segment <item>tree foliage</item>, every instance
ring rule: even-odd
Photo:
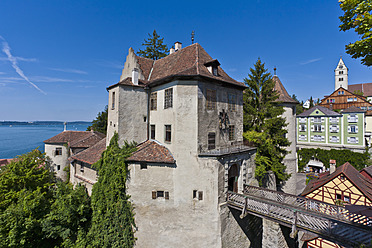
[[[93,212],[92,221],[92,225],[88,235],[88,240],[92,247],[133,247],[135,240],[133,230],[135,226],[133,213],[131,204],[129,201],[130,196],[126,194],[126,180],[128,171],[126,159],[136,150],[135,145],[126,143],[121,149],[118,144],[118,136],[116,133],[111,140],[109,145],[103,153],[101,158],[94,166],[98,171],[98,182],[93,186],[92,195],[92,206]]]
[[[350,150],[339,150],[333,149],[329,150],[325,150],[318,148],[317,149],[313,148],[303,148],[298,151],[298,164],[299,170],[303,170],[310,160],[310,159],[314,159],[318,160],[322,162],[326,168],[329,168],[329,162],[331,159],[336,160],[336,167],[340,166],[347,162],[351,164],[358,170],[362,169],[369,165],[370,161],[369,160],[370,156],[367,150],[363,153],[353,152]]]
[[[92,125],[87,128],[87,131],[91,131],[92,130],[105,134],[107,133],[107,129],[108,111],[108,107],[106,104],[104,111],[98,113],[98,114],[95,120],[92,121]]]
[[[148,34],[149,38],[144,40],[144,43],[142,43],[142,46],[146,46],[144,50],[140,50],[136,53],[140,56],[151,59],[156,60],[164,57],[167,56],[168,49],[166,44],[163,44],[163,42],[164,38],[160,38],[160,34],[159,36],[156,31],[155,29],[152,34],[152,36],[150,33]]]
[[[340,4],[340,8],[344,11],[344,16],[339,17],[341,21],[341,25],[339,26],[341,31],[354,30],[358,35],[360,40],[358,40],[345,46],[346,48],[346,53],[350,54],[354,58],[361,58],[362,64],[368,66],[372,65],[372,11],[372,0],[339,0]]]
[[[256,165],[255,175],[261,185],[265,174],[270,170],[274,172],[278,183],[282,182],[288,179],[290,175],[285,172],[286,167],[282,162],[287,152],[284,147],[291,145],[285,136],[287,132],[285,120],[281,115],[284,113],[284,109],[277,101],[279,95],[274,89],[275,82],[272,79],[272,75],[266,71],[264,62],[263,64],[259,58],[254,67],[250,69],[250,74],[243,80],[248,87],[245,91],[243,96],[244,104],[244,138],[257,144]]]
[[[87,225],[89,217],[89,199],[84,186],[77,186],[75,191],[70,184],[69,186],[62,183],[55,184],[55,179],[45,160],[45,155],[38,150],[34,150],[29,153],[18,157],[0,171],[0,247],[72,247],[77,235],[87,229]]]

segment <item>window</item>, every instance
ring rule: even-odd
[[[372,107],[370,106],[368,106],[368,110],[372,110]]]
[[[314,122],[319,123],[321,122],[321,117],[314,117]]]
[[[193,198],[197,198],[197,190],[193,190]]]
[[[199,191],[198,194],[198,200],[203,200],[203,191]]]
[[[343,81],[343,78],[339,78],[339,81]]]
[[[318,124],[315,124],[314,127],[314,132],[322,132],[322,125]]]
[[[301,116],[299,119],[300,124],[301,123],[306,123],[306,117],[302,118]]]
[[[359,108],[362,110],[367,110],[367,107],[365,106],[363,106]]]
[[[228,94],[228,109],[231,111],[236,111],[236,95],[234,94]]]
[[[331,123],[338,123],[338,117],[330,117],[329,119]]]
[[[216,149],[215,148],[215,136],[216,136],[215,132],[212,132],[208,133],[208,150]]]
[[[344,91],[340,91],[339,90],[338,95],[344,95]]]
[[[344,196],[344,202],[350,203],[350,198],[348,196]]]
[[[330,142],[336,143],[339,142],[339,137],[335,136],[331,136],[330,138]]]
[[[170,108],[174,105],[172,104],[173,102],[173,90],[171,87],[170,89],[166,89],[165,91],[164,100],[164,109]]]
[[[155,139],[155,125],[150,125],[150,137],[151,139]]]
[[[330,126],[330,132],[333,133],[337,133],[339,131],[339,127],[337,125],[334,125]]]
[[[337,200],[341,200],[342,198],[341,194],[336,194],[336,198]]]
[[[84,165],[85,164],[81,163],[80,168],[80,172],[84,172]]]
[[[352,102],[353,100],[353,98],[349,97],[348,96],[347,102]]]
[[[315,136],[311,136],[311,141],[324,141],[325,140],[324,136],[318,135],[313,135]]]
[[[147,169],[147,164],[145,163],[141,163],[140,166],[141,171],[142,170]]]
[[[62,155],[62,148],[56,148],[55,151],[55,156]]]
[[[345,176],[344,175],[340,175],[340,178],[342,181],[345,180]]]
[[[157,92],[153,92],[155,93],[151,93],[150,98],[150,110],[157,110]]]
[[[229,125],[229,140],[231,141],[235,139],[235,126],[233,125]]]
[[[357,133],[357,127],[355,126],[350,126],[350,131],[348,132],[353,133]]]
[[[327,103],[329,103],[329,99],[327,99]]]
[[[331,104],[332,103],[335,103],[335,99],[330,99]]]
[[[306,125],[304,124],[300,124],[299,127],[299,131],[301,132],[305,132],[306,130]]]
[[[348,122],[358,122],[358,116],[355,114],[350,114],[348,117]]]
[[[171,142],[171,125],[165,125],[165,142]]]
[[[60,168],[60,165],[57,165],[57,169],[59,172]]]
[[[354,101],[357,101],[357,98],[355,96]]]
[[[299,140],[307,140],[307,136],[305,135],[299,135]]]
[[[339,74],[343,74],[343,71],[339,71]]]
[[[214,110],[216,106],[216,91],[214,90],[207,89],[206,96],[207,100],[206,102],[206,106],[207,110]]]
[[[112,109],[115,109],[115,92],[112,92]]]
[[[347,143],[356,144],[358,143],[358,138],[356,137],[348,137],[347,139]]]
[[[152,199],[163,198],[167,200],[169,200],[169,192],[167,191],[152,191]]]

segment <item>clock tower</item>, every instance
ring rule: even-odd
[[[345,65],[341,57],[340,59],[337,66],[335,70],[335,90],[336,90],[341,87],[345,88],[343,89],[348,89],[348,69]]]

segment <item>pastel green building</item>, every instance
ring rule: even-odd
[[[357,151],[364,151],[365,143],[364,135],[365,131],[365,111],[362,110],[356,107],[351,107],[338,113],[325,107],[316,106],[298,115],[297,116],[297,148],[318,148],[329,149],[334,148],[345,149],[349,149]]]

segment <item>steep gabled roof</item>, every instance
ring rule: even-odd
[[[74,155],[69,158],[70,162],[72,160],[76,160],[84,162],[92,165],[93,164],[97,162],[101,157],[102,152],[106,149],[106,139],[101,139],[99,142],[89,148]]]
[[[322,99],[320,104],[326,104],[325,100],[326,101],[329,98],[339,96],[338,93],[340,91],[344,91],[348,93],[349,95],[357,98],[363,101],[364,102],[365,102],[370,104],[372,104],[367,101],[365,96],[362,96],[355,94],[349,90],[347,90],[342,87],[339,88],[330,94],[331,95],[326,96]]]
[[[335,172],[331,174],[327,171],[328,175],[324,175],[318,179],[312,179],[305,188],[301,195],[305,196],[329,182],[331,181],[341,174],[342,174],[370,200],[372,201],[372,182],[362,175],[348,162],[336,168]]]
[[[331,116],[335,117],[338,116],[342,116],[342,115],[325,107],[323,107],[318,105],[309,109],[298,115],[296,116],[301,117],[307,117],[316,110],[318,110],[325,114],[325,116]]]
[[[360,83],[362,84],[358,84],[348,85],[348,90],[352,92],[359,91],[363,93],[363,96],[367,97],[368,96],[372,96],[372,83]]]
[[[278,102],[289,103],[297,104],[298,102],[292,98],[291,98],[283,85],[277,75],[274,75],[273,77],[274,83],[275,81],[274,90],[277,91],[279,93],[279,97],[277,100]]]
[[[166,163],[171,164],[175,163],[175,161],[172,154],[171,153],[167,148],[156,141],[152,140],[147,140],[137,146],[138,150],[132,154],[133,155],[126,160],[131,161],[140,162],[161,163]]]
[[[150,85],[148,86],[156,85],[170,78],[195,77],[200,77],[210,79],[245,88],[245,84],[232,79],[219,65],[217,77],[210,72],[205,64],[214,61],[210,55],[197,43],[196,43],[177,51],[161,59],[155,61],[150,59],[140,57],[136,55],[137,62],[146,80],[141,80],[140,83],[144,85]],[[131,81],[126,78],[119,83],[109,86],[108,89],[109,89],[119,84],[128,85],[133,85]]]

